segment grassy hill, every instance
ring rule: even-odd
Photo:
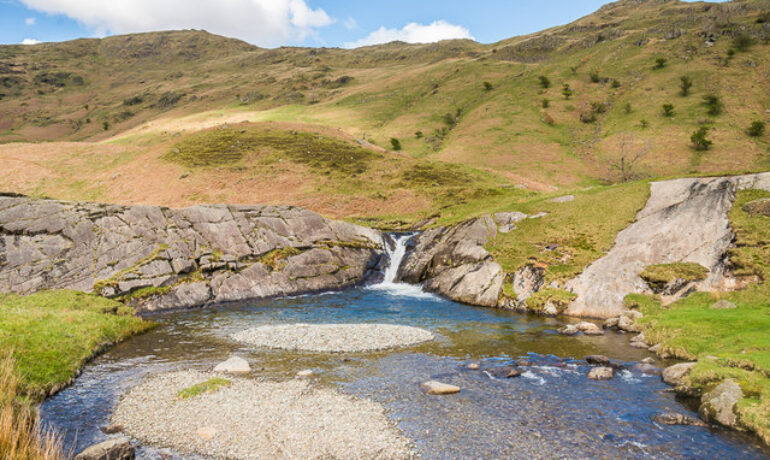
[[[0,174],[3,189],[64,198],[175,205],[220,201],[289,203],[307,206],[334,217],[377,217],[396,223],[448,212],[447,207],[504,199],[523,200],[537,191],[569,190],[651,177],[770,169],[770,136],[749,136],[750,123],[770,118],[770,4],[765,0],[740,0],[719,4],[653,0],[622,0],[565,26],[486,45],[465,40],[423,45],[396,43],[348,50],[296,48],[263,49],[200,31],[161,32],[36,45],[0,46],[0,144],[0,157],[7,166]],[[198,147],[201,141],[214,157],[231,150],[227,161],[185,161],[173,151]],[[310,160],[318,151],[331,155],[355,152],[367,158],[361,170],[336,162]],[[689,137],[703,126],[712,145],[704,151],[694,148]],[[692,81],[686,96],[681,89],[682,76]],[[284,145],[266,139],[301,140]],[[395,153],[391,138],[397,139],[402,150]]]

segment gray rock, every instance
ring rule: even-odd
[[[564,195],[566,196],[557,197],[550,200],[551,202],[556,203],[562,203],[574,201],[575,197],[574,195]]]
[[[516,223],[526,218],[527,216],[526,214],[519,212],[500,212],[493,215],[494,220],[498,227],[498,231],[502,233],[508,233],[516,228]]]
[[[518,369],[511,366],[501,366],[488,369],[487,368],[487,372],[491,375],[496,378],[504,379],[516,377],[520,376],[523,373]]]
[[[428,230],[417,236],[414,241],[414,247],[407,252],[399,272],[399,280],[411,283],[422,283],[427,290],[438,293],[453,300],[474,305],[493,307],[498,306],[503,280],[503,271],[499,264],[493,261],[491,256],[483,247],[490,238],[496,235],[497,227],[491,216],[485,216],[480,218],[472,219],[450,227],[441,227]]]
[[[770,190],[770,172],[740,176],[709,178],[688,178],[651,183],[651,196],[644,209],[638,213],[633,224],[619,233],[612,249],[603,257],[589,265],[576,279],[570,281],[566,287],[578,296],[565,311],[566,315],[605,318],[616,316],[625,310],[622,299],[629,293],[649,293],[650,289],[639,276],[645,266],[682,261],[697,263],[710,269],[710,277],[697,284],[696,289],[719,288],[726,279],[721,264],[732,240],[727,214],[731,207],[737,190],[752,188]]]
[[[641,363],[637,363],[631,367],[631,370],[634,371],[649,375],[661,375],[662,370],[656,366],[651,364]]]
[[[530,219],[538,219],[546,216],[549,214],[546,212],[541,212],[537,213],[528,217]]]
[[[641,363],[646,364],[655,364],[656,360],[650,357],[647,357],[643,359],[642,358]]]
[[[604,331],[600,327],[593,323],[584,321],[577,324],[576,327],[579,331],[583,332],[583,334],[588,335],[604,335]]]
[[[430,395],[446,395],[458,393],[461,391],[460,387],[436,381],[429,381],[420,384],[420,388],[423,393]]]
[[[623,314],[618,318],[618,322],[617,327],[621,330],[628,332],[639,332],[639,327],[635,323],[635,319],[629,315]]]
[[[526,300],[533,294],[541,289],[544,284],[544,269],[530,264],[528,264],[515,272],[512,281],[513,289],[517,296],[515,300],[519,304],[523,305]]]
[[[702,396],[699,411],[700,416],[708,421],[715,421],[727,427],[737,427],[737,417],[734,410],[736,403],[743,398],[743,393],[738,383],[733,379],[727,379],[712,390]]]
[[[681,363],[670,366],[664,369],[662,373],[662,378],[664,382],[670,385],[677,386],[681,384],[684,377],[688,375],[691,370],[697,363],[693,362],[688,363]]]
[[[711,304],[710,309],[734,309],[738,307],[732,302],[723,299],[716,302],[712,305]]]
[[[343,222],[328,220],[312,212],[295,207],[210,205],[176,209],[148,206],[118,206],[93,203],[78,203],[36,199],[22,196],[0,196],[0,292],[27,294],[43,289],[71,289],[96,292],[109,297],[125,295],[147,287],[168,288],[166,293],[133,298],[130,303],[141,312],[196,307],[212,302],[297,294],[348,287],[362,282],[372,275],[383,253],[383,235],[378,231]],[[261,258],[272,253],[271,266],[264,265]],[[471,281],[463,289],[470,290]]]
[[[580,331],[577,327],[576,325],[566,325],[558,330],[559,334],[566,335],[570,336],[578,334]]]
[[[251,368],[248,362],[244,359],[240,357],[234,356],[223,362],[219,364],[214,368],[214,372],[232,374],[247,374],[251,372]]]
[[[708,427],[708,425],[699,419],[691,416],[679,413],[663,413],[661,414],[657,414],[651,417],[651,420],[656,423],[667,425],[685,425],[701,427]]]
[[[608,380],[613,378],[614,372],[613,368],[609,367],[595,367],[590,370],[588,376],[589,379],[598,380]]]
[[[634,348],[643,349],[649,349],[649,346],[643,342],[630,342],[630,344],[629,345]]]
[[[131,443],[129,438],[125,437],[118,437],[100,443],[87,448],[75,456],[75,460],[132,460],[135,456],[135,450]]]

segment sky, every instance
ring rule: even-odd
[[[458,0],[0,0],[0,44],[33,44],[49,41],[61,41],[85,37],[101,37],[118,34],[175,29],[204,29],[212,33],[240,39],[261,47],[293,46],[357,47],[399,40],[414,43],[426,43],[455,38],[470,38],[482,43],[489,43],[567,23],[592,12],[609,1],[602,0]]]

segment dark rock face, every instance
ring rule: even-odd
[[[399,279],[408,283],[423,283],[426,289],[440,294],[453,300],[468,304],[492,307],[498,306],[503,280],[503,272],[501,267],[483,247],[486,242],[497,234],[497,225],[490,215],[479,218],[472,219],[451,227],[440,227],[428,230],[416,236],[412,247],[408,252],[399,271]]]
[[[43,289],[65,288],[97,293],[110,297],[128,296],[127,300],[141,311],[149,311],[200,306],[207,303],[295,294],[347,287],[364,281],[373,271],[383,254],[383,235],[377,231],[347,223],[328,220],[310,211],[295,207],[210,205],[176,209],[147,206],[120,206],[89,203],[71,203],[16,196],[0,196],[0,291],[24,294]]]

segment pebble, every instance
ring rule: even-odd
[[[473,362],[475,363],[470,363],[466,365],[466,368],[470,370],[476,370],[480,369],[480,367],[479,363],[477,363]]]
[[[236,375],[241,374],[247,374],[251,372],[251,368],[248,362],[244,359],[240,357],[234,356],[223,362],[219,364],[214,368],[214,372],[232,374]]]
[[[313,375],[313,371],[311,370],[300,370],[302,371],[297,372],[296,376],[301,378],[305,378],[309,377]]]
[[[236,333],[231,336],[236,341],[258,347],[275,348],[296,351],[323,352],[361,352],[382,350],[412,345],[433,340],[434,336],[430,331],[412,326],[377,324],[288,324],[290,325],[261,326]]]

